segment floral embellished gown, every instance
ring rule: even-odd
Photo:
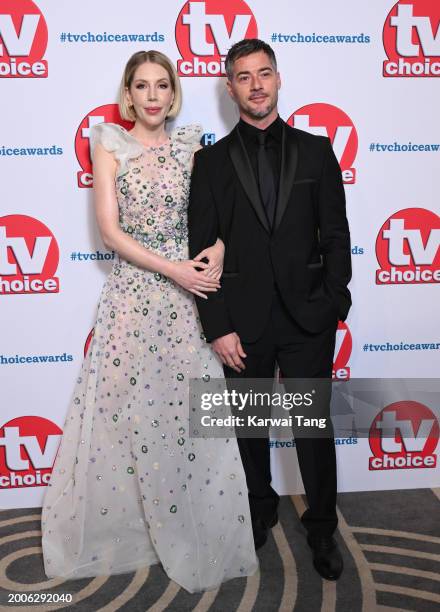
[[[202,335],[192,295],[159,273],[152,273],[121,259],[114,264],[102,291],[93,339],[76,383],[73,400],[66,418],[64,433],[44,502],[42,524],[45,571],[48,577],[76,578],[129,572],[159,562],[169,576],[189,592],[215,588],[227,579],[254,574],[257,567],[248,503],[247,488],[236,439],[188,438],[188,391],[190,378],[222,377],[222,369]],[[144,146],[119,125],[104,123],[92,128],[92,152],[97,142],[114,155],[118,163],[116,186],[121,228],[145,247],[172,260],[188,259],[187,208],[192,156],[202,134],[198,125],[175,129],[166,144],[156,148]]]

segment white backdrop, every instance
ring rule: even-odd
[[[281,116],[301,128],[329,135],[347,180],[346,192],[353,251],[353,306],[346,324],[340,326],[335,357],[335,377],[437,377],[440,365],[440,337],[438,319],[440,268],[440,230],[438,190],[433,187],[438,174],[440,130],[437,114],[440,55],[439,5],[429,0],[379,0],[375,3],[314,0],[195,1],[170,0],[160,5],[137,0],[124,4],[116,0],[94,1],[0,0],[0,73],[2,97],[0,156],[2,195],[0,202],[0,366],[1,388],[0,421],[0,508],[40,505],[88,335],[92,328],[100,290],[112,262],[98,235],[93,210],[87,130],[92,123],[115,120],[114,107],[119,80],[128,57],[137,50],[155,48],[171,56],[185,73],[200,73],[182,78],[184,105],[176,124],[202,123],[207,146],[230,131],[238,117],[225,91],[224,77],[219,76],[219,55],[224,56],[229,45],[242,37],[255,35],[273,44],[282,78],[279,108]],[[439,466],[369,470],[369,459],[373,454],[368,440],[337,439],[340,491],[431,486],[440,486]],[[293,447],[273,444],[273,474],[276,487],[284,494],[302,490]],[[430,439],[413,450],[415,455],[437,457],[438,420],[434,417]],[[415,435],[421,418],[429,419],[432,406],[411,415]],[[391,265],[393,279],[405,282],[376,284],[376,271],[386,280]],[[394,456],[407,454],[405,438]],[[200,75],[205,66],[214,74]],[[403,392],[394,401],[407,400]]]

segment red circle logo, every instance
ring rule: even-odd
[[[87,337],[84,347],[84,358],[86,357],[90,347],[94,334],[95,329],[93,328],[92,328]]]
[[[0,218],[0,294],[26,294],[55,293],[59,292],[59,279],[55,276],[59,260],[59,251],[58,244],[51,230],[40,221],[32,217],[24,215],[9,215]]]
[[[376,255],[380,268],[376,273],[376,284],[397,284],[430,283],[440,282],[440,217],[435,213],[429,210],[421,208],[408,208],[396,212],[387,219],[379,231],[376,241]]]
[[[383,44],[388,60],[383,63],[383,77],[440,77],[440,38],[439,34],[440,16],[440,4],[431,0],[399,0],[391,9],[385,21],[383,31]]]
[[[350,368],[348,365],[352,350],[352,336],[349,327],[345,322],[339,321],[336,336],[336,341],[332,376],[333,380],[350,380]]]
[[[48,32],[45,19],[40,10],[32,0],[2,0],[0,18],[0,77],[7,78],[44,78],[48,76],[47,60],[42,59],[46,50],[48,39]]]
[[[78,187],[83,188],[91,188],[93,185],[92,164],[90,154],[90,131],[93,126],[105,122],[115,123],[122,126],[128,130],[133,126],[133,122],[126,121],[121,118],[117,104],[108,104],[97,107],[90,112],[82,119],[75,136],[75,151],[78,162],[82,169],[77,173]]]
[[[176,43],[182,59],[178,60],[177,66],[179,75],[184,76],[217,76],[225,74],[223,60],[231,46],[240,40],[247,38],[256,38],[258,34],[257,25],[253,14],[247,3],[242,0],[230,0],[226,3],[221,0],[206,0],[202,1],[189,1],[184,4],[177,18],[175,32]]]
[[[399,401],[391,404],[382,409],[374,419],[369,432],[369,443],[373,456],[369,460],[370,470],[402,469],[415,468],[435,468],[437,457],[435,453],[439,438],[439,424],[435,415],[427,406],[415,401]]]
[[[356,171],[353,166],[357,154],[358,146],[358,138],[356,129],[351,119],[344,111],[337,107],[326,103],[313,103],[302,107],[297,110],[291,115],[287,121],[288,124],[294,127],[317,135],[326,136],[330,138],[335,153],[341,168],[344,184],[354,184],[356,179]]]
[[[3,425],[0,429],[0,489],[6,489],[39,486],[44,486],[48,484],[63,431],[54,423],[48,419],[37,416],[22,416],[11,420]]]

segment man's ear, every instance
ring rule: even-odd
[[[278,71],[277,74],[277,85],[278,91],[281,87],[281,83],[282,85],[281,80],[280,74]]]
[[[235,100],[235,98],[231,83],[229,79],[226,82],[226,87],[229,94],[232,99]]]

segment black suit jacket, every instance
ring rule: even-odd
[[[188,211],[190,258],[220,238],[225,242],[224,272],[221,281],[222,288],[215,293],[208,293],[209,299],[196,298],[201,322],[208,342],[235,330],[243,342],[254,342],[261,335],[268,320],[275,284],[291,315],[301,327],[310,332],[318,332],[335,323],[337,318],[344,320],[352,303],[347,286],[351,277],[351,255],[349,230],[345,209],[345,197],[340,168],[328,138],[312,135],[284,124],[282,141],[280,181],[274,227],[270,231],[254,174],[237,127],[228,135],[212,146],[202,149],[195,154]]]

